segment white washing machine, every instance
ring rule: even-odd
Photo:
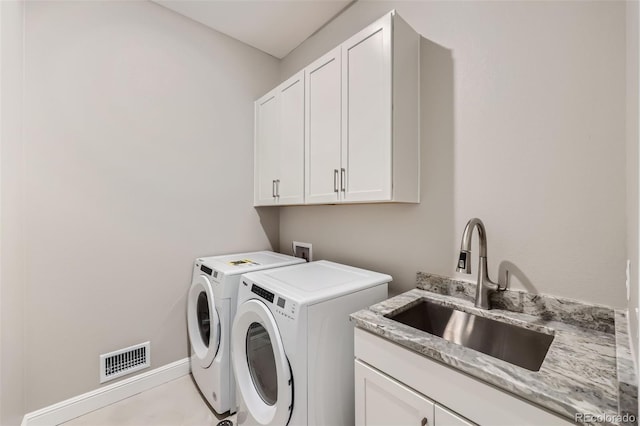
[[[248,272],[291,265],[306,262],[302,259],[267,251],[199,258],[195,261],[191,286],[188,294],[187,307],[187,321],[191,352],[190,361],[192,374],[201,392],[216,412],[221,413],[228,411],[232,413],[236,411],[235,394],[235,382],[230,363],[230,332],[237,304],[238,287],[241,274]]]
[[[237,379],[238,425],[301,425],[354,425],[354,376],[353,325],[348,318],[350,314],[387,298],[387,287],[392,278],[386,275],[326,261],[320,261],[243,275],[238,296],[238,308],[232,331],[232,363]]]

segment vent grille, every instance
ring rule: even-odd
[[[105,354],[100,355],[100,384],[140,370],[150,366],[150,342],[147,342]]]

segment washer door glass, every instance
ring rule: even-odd
[[[197,311],[197,322],[200,335],[205,346],[209,347],[211,327],[211,320],[209,308],[209,302],[207,297],[206,292],[203,291],[198,295],[196,313]]]
[[[273,348],[267,331],[263,326],[255,322],[248,328],[246,339],[246,347],[247,361],[251,377],[258,393],[265,403],[269,405],[274,405],[277,400],[277,392],[278,388],[277,379],[277,372]]]
[[[199,361],[202,368],[208,368],[212,363],[218,351],[220,343],[220,322],[218,313],[215,306],[215,301],[210,281],[205,276],[199,276],[194,281],[189,291],[187,306],[187,321],[189,337],[193,354]]]

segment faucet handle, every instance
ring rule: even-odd
[[[457,263],[456,271],[458,272],[462,272],[467,274],[471,274],[470,253],[470,252],[465,250],[461,250],[459,256],[458,265]]]

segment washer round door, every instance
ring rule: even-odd
[[[220,333],[220,320],[215,306],[215,302],[211,284],[207,277],[201,275],[193,282],[189,291],[187,312],[188,332],[193,352],[199,360],[202,368],[208,368],[212,363],[219,349]]]
[[[290,418],[293,407],[293,380],[289,363],[287,359],[277,325],[272,314],[264,303],[254,299],[246,302],[239,306],[234,322],[232,334],[232,360],[237,382],[237,387],[251,417],[261,425],[286,425]]]

